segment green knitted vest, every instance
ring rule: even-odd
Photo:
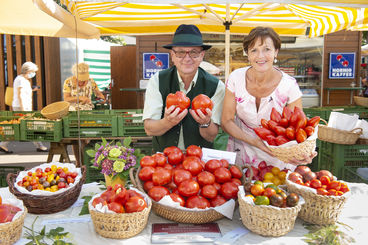
[[[185,147],[193,144],[202,147],[213,148],[213,143],[205,140],[200,134],[198,124],[193,118],[189,112],[186,117],[177,125],[172,128],[163,135],[153,137],[153,148],[155,152],[160,151],[161,153],[165,147],[172,146],[177,146],[178,144],[181,124],[183,126],[184,143]],[[196,84],[187,95],[191,101],[196,96],[200,94],[204,94],[211,98],[215,94],[219,80],[205,71],[201,67],[198,70],[198,76]],[[179,90],[179,83],[177,75],[177,70],[175,66],[163,71],[159,72],[159,89],[162,96],[163,104],[163,108],[161,118],[163,118],[164,112],[166,105],[166,98],[169,93],[174,93]]]

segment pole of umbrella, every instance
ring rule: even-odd
[[[224,21],[225,29],[225,81],[223,82],[226,82],[228,78],[230,71],[230,28],[231,22],[226,21],[225,23]]]

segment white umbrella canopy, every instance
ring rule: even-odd
[[[343,0],[264,0],[260,1],[250,0],[203,0],[199,1],[191,0],[128,0],[124,1],[118,0],[103,1],[93,0],[76,1],[72,0],[60,0],[66,5],[70,12],[81,20],[95,25],[99,28],[102,35],[115,35],[119,34],[132,35],[173,34],[179,24],[194,24],[198,26],[202,33],[218,33],[225,34],[225,78],[229,73],[229,58],[230,34],[248,34],[255,26],[272,26],[279,35],[288,36],[305,36],[314,37],[341,30],[354,26],[362,21],[364,14],[364,8],[368,8],[368,0],[353,0],[348,3]]]
[[[90,38],[99,38],[99,30],[95,27],[78,19],[74,20],[74,17],[68,12],[52,1],[48,3],[48,7],[49,13],[41,10],[33,3],[37,1],[27,0],[1,0],[0,17],[0,33],[18,35],[48,36],[55,37],[67,37]],[[78,32],[75,26],[75,21],[78,25]]]

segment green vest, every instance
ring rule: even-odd
[[[190,145],[197,145],[201,147],[213,148],[213,143],[206,140],[200,135],[198,123],[193,118],[189,112],[184,119],[180,123],[169,130],[163,136],[153,136],[153,148],[155,152],[159,151],[162,152],[167,146],[177,146],[179,141],[180,127],[183,125],[184,144],[186,148]],[[219,80],[199,67],[198,70],[198,77],[195,86],[187,93],[187,97],[192,101],[193,98],[200,94],[204,94],[211,98],[215,94]],[[162,96],[163,106],[161,118],[163,118],[166,105],[166,98],[169,93],[175,93],[176,91],[180,91],[176,67],[174,66],[170,68],[159,72],[159,90]]]

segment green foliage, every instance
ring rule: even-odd
[[[309,233],[305,235],[306,239],[302,239],[308,244],[319,245],[323,245],[327,244],[332,245],[347,245],[352,243],[356,241],[351,237],[343,231],[339,230],[340,226],[344,228],[346,229],[344,230],[351,230],[353,229],[349,226],[340,222],[337,222],[336,224],[321,226],[320,225],[304,224],[304,227],[309,230]]]
[[[70,238],[70,233],[68,232],[64,232],[64,228],[62,227],[58,227],[54,229],[49,230],[49,232],[46,232],[46,226],[44,226],[40,232],[35,231],[34,229],[34,225],[37,219],[38,219],[38,215],[33,222],[31,228],[24,226],[26,230],[25,233],[25,238],[32,240],[25,245],[46,245],[50,244],[55,245],[73,245],[73,243],[67,242],[62,239],[69,238]]]
[[[119,36],[101,36],[100,39],[105,41],[107,42],[114,43],[124,46],[126,45],[125,39],[123,37]]]
[[[79,214],[80,216],[82,215],[89,214],[88,204],[91,199],[92,199],[92,195],[90,196],[83,196],[82,199],[84,199],[84,202],[81,210]]]

